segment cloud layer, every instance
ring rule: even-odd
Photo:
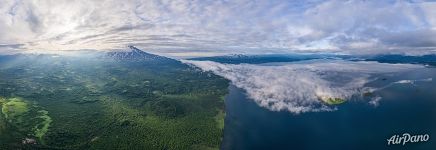
[[[283,1],[257,0],[238,0],[234,1],[218,0],[129,0],[122,1],[114,0],[39,0],[35,1],[17,0],[0,0],[0,51],[50,51],[88,49],[107,50],[124,48],[127,44],[132,44],[144,49],[158,53],[164,53],[172,55],[198,55],[202,54],[282,52],[297,51],[320,51],[352,53],[422,53],[435,53],[436,41],[436,3],[424,1],[368,1],[352,0],[348,1],[336,0]]]
[[[286,110],[293,113],[297,113],[319,111],[328,111],[336,109],[326,105],[320,101],[319,97],[327,97],[348,99],[355,94],[360,94],[368,90],[375,90],[364,86],[375,78],[371,75],[386,73],[392,73],[406,71],[421,68],[423,66],[407,64],[388,64],[373,62],[354,62],[338,60],[337,61],[329,60],[316,60],[314,61],[303,61],[296,63],[289,63],[269,65],[261,65],[241,64],[237,65],[229,64],[224,64],[208,61],[183,61],[186,63],[194,65],[205,71],[211,71],[216,74],[231,80],[234,85],[245,90],[248,96],[261,106],[274,111],[279,111]],[[380,99],[372,101],[375,106]]]

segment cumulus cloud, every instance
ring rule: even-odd
[[[183,61],[186,63],[194,65],[205,71],[211,71],[216,74],[231,80],[234,85],[245,90],[248,96],[261,106],[274,111],[279,111],[286,110],[293,113],[297,113],[319,111],[329,111],[337,109],[320,101],[320,97],[325,97],[349,99],[354,95],[363,93],[369,90],[376,90],[365,86],[365,84],[375,79],[373,75],[378,74],[399,72],[422,68],[422,66],[409,64],[388,64],[373,62],[354,62],[338,60],[316,60],[314,61],[303,61],[295,63],[281,63],[270,65],[263,65],[241,64],[237,65],[231,64],[224,64],[208,61]],[[377,106],[379,99],[375,99],[371,103]]]
[[[259,0],[238,0],[234,1],[216,0],[127,0],[123,1],[113,0],[40,0],[36,1],[14,0],[0,0],[0,40],[5,44],[22,44],[19,50],[35,51],[93,49],[101,50],[120,49],[129,44],[154,52],[175,55],[195,55],[207,53],[213,54],[246,52],[250,53],[302,51],[319,51],[357,53],[389,53],[393,52],[402,53],[434,53],[436,45],[435,37],[436,33],[436,3],[427,1],[367,1],[353,0],[347,1],[337,0],[281,1]]]

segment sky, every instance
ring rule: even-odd
[[[43,53],[51,53],[82,50],[114,50],[125,49],[127,45],[132,45],[149,52],[171,56],[204,56],[241,53],[246,54],[306,52],[314,53],[377,54],[395,53],[415,55],[436,53],[436,1],[352,0],[211,0],[54,0],[0,0],[0,53],[15,53],[20,52]]]

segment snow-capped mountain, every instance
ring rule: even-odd
[[[129,46],[127,47],[131,50],[129,51],[124,51],[110,52],[106,53],[106,57],[112,58],[118,60],[157,60],[170,59],[165,57],[164,57],[148,53],[141,50],[133,46]]]

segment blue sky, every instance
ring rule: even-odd
[[[31,52],[53,53],[72,50],[114,50],[123,49],[128,45],[134,45],[149,52],[173,56],[202,56],[235,53],[276,53],[299,52],[312,52],[358,54],[379,54],[386,53],[417,54],[436,54],[436,2],[428,1],[408,1],[348,0],[329,1],[319,0],[298,1],[284,0],[132,0],[74,0],[0,0],[0,53]]]

